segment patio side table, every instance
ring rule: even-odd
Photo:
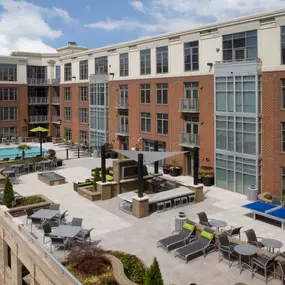
[[[263,238],[261,241],[264,246],[266,246],[267,250],[270,252],[274,253],[275,248],[280,250],[280,249],[283,245],[283,243],[275,239],[269,238]]]
[[[256,247],[249,245],[236,245],[234,248],[234,250],[238,253],[239,257],[239,261],[240,273],[241,274],[243,267],[247,267],[251,269],[251,262],[250,257],[254,254],[255,254],[257,250]],[[247,256],[249,261],[248,264],[244,262],[241,261],[241,256]]]

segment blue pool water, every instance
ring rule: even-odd
[[[23,152],[16,147],[7,147],[5,148],[0,148],[0,157],[1,161],[3,158],[13,158],[13,159],[18,156],[21,156]],[[40,147],[36,147],[34,146],[30,149],[25,151],[25,157],[34,157],[40,154]],[[43,154],[47,154],[48,152],[47,150],[43,149]]]

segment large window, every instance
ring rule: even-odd
[[[65,64],[64,65],[64,81],[71,81],[72,79],[72,67],[71,63],[67,63]]]
[[[151,101],[150,96],[150,84],[141,84],[140,87],[140,98],[141,104],[150,104]]]
[[[17,137],[17,127],[2,127],[4,128],[0,128],[0,136],[6,138]]]
[[[104,103],[108,104],[108,85],[106,85],[106,91],[105,88],[105,84],[103,83],[100,83],[96,84],[92,84],[90,87],[90,99],[91,105],[96,105],[103,106],[106,104]],[[105,101],[106,99],[106,102]]]
[[[147,50],[141,50],[140,53],[140,74],[142,75],[146,75],[151,73],[151,50],[149,49],[145,49]]]
[[[15,101],[17,100],[17,96],[18,90],[17,88],[0,88],[0,100],[3,101]]]
[[[70,87],[66,87],[65,89],[64,87],[64,101],[68,102],[71,101],[71,88]]]
[[[285,26],[284,26],[282,27],[281,28],[281,46],[282,60],[282,64],[285,64]]]
[[[95,58],[95,74],[108,74],[108,57],[106,56],[101,57]]]
[[[281,125],[281,151],[284,152],[285,152],[285,122],[282,122]]]
[[[15,64],[0,64],[0,81],[17,81],[17,65]]]
[[[197,41],[193,42],[184,43],[184,67],[185,71],[195,71],[199,70],[199,42]]]
[[[166,46],[162,47],[158,47],[156,50],[156,59],[157,69],[157,73],[167,73],[168,71],[168,47]]]
[[[150,133],[151,131],[151,115],[152,114],[148,113],[143,112],[142,114],[141,112],[140,120],[141,118],[140,127],[140,131],[143,132]]]
[[[120,76],[128,76],[129,74],[129,64],[128,53],[122,53],[124,54],[120,54]]]
[[[80,143],[83,144],[88,144],[89,139],[88,138],[88,131],[82,130],[80,130]]]
[[[223,36],[223,60],[225,61],[238,60],[249,59],[253,59],[257,58],[258,51],[257,48],[257,32],[258,31],[254,30],[250,31],[232,34]]]
[[[88,60],[83,60],[85,61],[80,61],[79,66],[79,79],[82,80],[88,79]]]
[[[47,70],[46,66],[27,66],[27,78],[30,79],[46,79],[47,77]]]
[[[14,121],[18,119],[18,108],[16,107],[4,107],[0,108],[0,120],[5,121]]]
[[[88,109],[86,108],[80,108],[80,123],[84,123],[84,124],[88,123]]]
[[[168,114],[157,114],[157,134],[166,135],[168,135]]]
[[[80,102],[87,102],[88,100],[88,87],[86,86],[83,86],[79,87],[79,98]]]
[[[157,100],[157,104],[168,104],[168,84],[166,83],[162,84],[157,84],[157,97],[156,95]]]
[[[67,121],[71,121],[72,116],[72,112],[70,107],[65,107],[64,110],[64,120]]]
[[[64,135],[66,140],[71,140],[72,138],[72,129],[70,128],[64,128]]]
[[[61,66],[56,66],[56,78],[58,81],[59,82],[60,82],[61,76]]]

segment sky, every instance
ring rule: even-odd
[[[193,28],[201,25],[229,19],[246,15],[285,8],[285,0],[79,0],[0,0],[0,55],[9,55],[11,51],[54,52],[56,48],[66,45],[70,41],[76,41],[78,45],[93,48],[104,46],[159,34]]]

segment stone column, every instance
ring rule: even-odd
[[[141,198],[137,196],[134,196],[132,199],[132,212],[134,216],[140,219],[141,218],[143,218],[149,216],[149,198],[148,196],[144,196]]]

